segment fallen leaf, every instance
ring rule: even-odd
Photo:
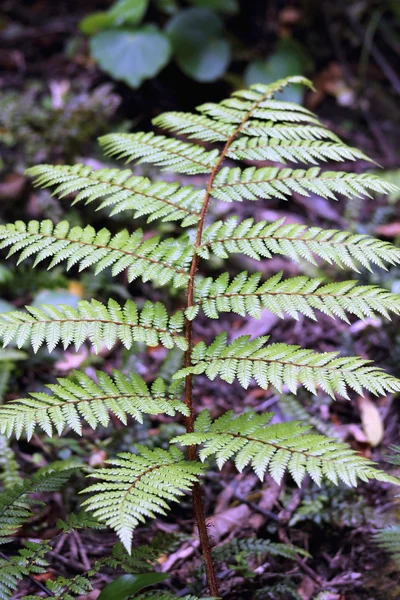
[[[358,404],[361,415],[362,426],[369,444],[373,447],[378,446],[382,441],[384,433],[384,429],[381,415],[375,403],[369,397],[358,397]]]
[[[400,222],[394,222],[392,223],[380,225],[375,228],[375,231],[377,234],[392,238],[397,237],[400,233]]]

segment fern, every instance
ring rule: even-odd
[[[35,352],[45,343],[50,353],[60,341],[65,349],[73,343],[77,350],[88,339],[98,353],[104,345],[110,350],[118,340],[127,348],[131,348],[134,341],[141,341],[150,346],[156,346],[161,343],[167,348],[178,347],[186,350],[187,344],[183,336],[179,335],[183,326],[183,316],[181,311],[169,318],[165,307],[160,303],[146,302],[140,313],[134,301],[128,300],[123,307],[111,299],[106,306],[96,300],[79,302],[77,310],[68,305],[42,305],[41,308],[27,307],[27,312],[18,311],[0,314],[0,334],[5,346],[13,341],[21,348],[29,339]]]
[[[325,436],[309,434],[309,427],[297,422],[269,424],[274,414],[266,413],[261,416],[249,411],[235,418],[233,411],[229,411],[212,423],[209,411],[201,412],[195,423],[195,432],[176,437],[171,441],[183,445],[203,444],[204,448],[200,452],[199,457],[203,462],[210,456],[216,456],[218,467],[222,468],[226,461],[234,457],[236,467],[240,472],[250,463],[259,478],[263,479],[267,471],[279,484],[287,469],[299,486],[307,473],[320,485],[323,476],[337,485],[340,479],[350,486],[356,485],[358,478],[364,481],[375,479],[397,483],[397,479],[389,476],[376,469],[370,461],[362,457],[352,450],[347,445]]]
[[[231,383],[237,378],[243,387],[247,389],[253,377],[261,388],[268,389],[271,384],[281,392],[285,385],[292,393],[296,393],[299,382],[315,395],[318,387],[333,397],[336,393],[348,399],[348,387],[362,395],[365,388],[376,395],[400,391],[400,381],[374,366],[370,365],[368,360],[355,357],[339,357],[337,352],[326,352],[322,354],[295,346],[284,344],[273,344],[265,345],[269,338],[265,335],[253,340],[247,335],[238,337],[231,345],[226,345],[227,333],[220,333],[208,348],[204,342],[199,342],[194,348],[191,355],[192,366],[179,370],[173,377],[180,380],[190,374],[198,375],[204,373],[212,380],[218,375],[224,380]]]
[[[79,164],[72,167],[62,165],[58,166],[40,165],[32,168],[28,171],[35,179],[35,183],[42,187],[57,186],[53,193],[61,199],[69,194],[78,192],[73,203],[83,201],[87,204],[101,200],[98,209],[112,207],[110,214],[114,215],[127,210],[133,210],[135,219],[148,215],[148,223],[158,219],[165,221],[172,221],[181,220],[182,226],[188,226],[196,224],[199,218],[205,191],[195,189],[191,186],[181,187],[178,183],[152,182],[147,178],[133,175],[130,170],[108,169],[100,169],[94,172],[91,167]]]
[[[0,495],[0,543],[7,543],[23,524],[28,519],[32,516],[32,512],[31,507],[41,503],[29,497],[31,494],[39,492],[49,492],[58,491],[69,479],[77,467],[66,460],[58,464],[54,463],[49,467],[42,468],[32,477],[11,487]]]
[[[45,393],[32,393],[30,398],[10,402],[0,408],[0,430],[10,436],[13,432],[18,437],[25,431],[29,440],[38,424],[50,437],[54,428],[59,436],[67,426],[82,435],[82,418],[94,429],[99,425],[107,426],[110,419],[109,412],[114,413],[126,426],[128,414],[142,423],[144,413],[153,415],[164,413],[174,416],[176,411],[188,415],[187,407],[174,394],[167,391],[163,380],[157,379],[149,389],[141,377],[133,373],[128,378],[118,371],[114,371],[112,379],[101,371],[96,372],[97,383],[83,373],[75,371],[74,380],[63,378],[58,380],[58,384],[49,384],[52,395]]]
[[[398,568],[400,568],[400,525],[393,525],[382,529],[376,532],[373,537],[376,544],[381,548],[391,555]]]
[[[233,539],[228,542],[217,547],[213,551],[213,555],[216,560],[225,562],[231,560],[234,555],[244,554],[246,557],[250,555],[260,556],[266,554],[273,556],[281,557],[293,560],[300,556],[307,557],[311,556],[306,551],[298,547],[287,544],[270,542],[270,540],[257,538],[246,538],[244,539]]]
[[[254,381],[263,389],[274,388],[296,393],[300,384],[315,395],[319,391],[348,398],[350,391],[383,395],[400,391],[400,382],[364,358],[341,356],[336,352],[321,353],[262,337],[252,340],[246,335],[231,342],[226,334],[195,339],[192,321],[201,313],[214,320],[226,311],[259,319],[263,309],[282,317],[303,315],[315,320],[320,312],[348,321],[350,314],[360,318],[400,314],[399,297],[377,286],[357,286],[355,281],[323,283],[321,279],[298,277],[284,280],[280,272],[263,283],[260,274],[243,272],[232,278],[227,272],[213,279],[205,263],[214,255],[224,260],[238,252],[257,260],[282,255],[296,261],[317,264],[322,260],[333,266],[355,271],[400,264],[400,250],[391,244],[363,234],[292,224],[246,219],[240,222],[235,215],[216,221],[209,212],[215,200],[232,203],[270,198],[288,200],[295,194],[321,196],[332,200],[392,192],[395,187],[374,174],[321,170],[319,165],[328,161],[367,159],[362,152],[347,146],[304,107],[276,99],[277,93],[291,83],[312,86],[304,77],[290,77],[270,85],[258,85],[234,93],[229,99],[200,106],[195,114],[167,113],[156,118],[153,125],[185,137],[181,139],[152,132],[109,134],[99,140],[108,155],[192,176],[205,175],[203,185],[196,176],[188,185],[147,179],[128,169],[40,165],[28,170],[37,185],[51,188],[58,197],[110,209],[111,215],[130,210],[133,219],[172,221],[190,229],[166,239],[134,228],[111,235],[110,230],[33,221],[0,226],[1,246],[24,261],[91,269],[117,276],[124,272],[129,283],[140,277],[172,292],[181,309],[170,317],[164,304],[147,301],[140,312],[132,299],[121,305],[111,299],[106,306],[96,300],[81,301],[77,308],[47,306],[0,314],[0,333],[5,345],[13,343],[20,347],[30,342],[35,351],[45,343],[51,352],[59,342],[65,347],[91,342],[95,353],[119,343],[132,350],[136,341],[173,350],[172,361],[180,360],[174,379],[185,379],[184,399],[179,384],[167,388],[160,378],[149,387],[138,375],[98,373],[96,382],[80,372],[49,386],[51,394],[39,392],[7,404],[0,409],[0,430],[9,435],[33,434],[36,427],[61,434],[67,427],[80,434],[83,426],[108,425],[111,412],[125,424],[128,415],[140,421],[144,414],[186,415],[186,433],[166,442],[166,450],[137,445],[135,454],[125,452],[91,475],[98,480],[84,491],[89,494],[84,504],[95,520],[112,527],[130,552],[134,529],[148,518],[166,514],[170,504],[191,490],[210,593],[219,596],[205,521],[199,480],[204,470],[195,448],[201,444],[200,459],[215,457],[220,468],[229,459],[241,470],[250,465],[262,479],[268,472],[279,482],[287,470],[299,485],[307,472],[319,484],[322,478],[355,486],[357,479],[400,483],[337,439],[309,433],[309,427],[297,422],[271,424],[272,415],[247,412],[236,416],[230,411],[213,421],[207,411],[198,415],[192,379],[203,373],[212,381],[218,376],[231,384],[236,378],[245,389]],[[43,483],[34,478],[6,491],[3,538],[8,538],[30,514],[28,494]],[[87,591],[87,579],[53,582],[53,595],[67,598],[72,585]],[[278,161],[282,166],[244,166],[238,161]],[[139,598],[166,600],[172,597],[168,592],[148,592]],[[186,301],[177,299],[179,288],[186,288]],[[187,457],[172,444],[189,446]],[[50,488],[52,479],[63,475],[46,475]]]
[[[208,318],[217,319],[222,312],[233,312],[245,317],[248,313],[253,318],[261,318],[263,308],[282,318],[287,314],[297,320],[301,314],[316,321],[315,309],[333,318],[337,317],[349,323],[346,313],[352,314],[361,319],[373,318],[380,314],[390,319],[390,312],[400,314],[400,297],[374,285],[358,286],[356,281],[347,281],[322,285],[322,280],[305,277],[298,277],[282,280],[282,271],[260,285],[261,273],[249,274],[243,271],[230,281],[229,274],[224,273],[215,280],[205,277],[196,287],[195,305],[187,312],[188,319],[196,315],[194,307],[201,308]]]
[[[51,549],[47,542],[37,543],[27,542],[24,548],[18,551],[18,555],[14,556],[9,559],[0,558],[0,600],[8,600],[13,598],[19,583],[25,576],[41,574],[47,572],[48,563],[44,556]]]
[[[183,245],[172,239],[160,242],[158,236],[144,240],[142,229],[130,234],[125,229],[113,237],[106,228],[96,232],[90,225],[84,228],[76,227],[71,228],[65,220],[55,226],[48,220],[41,222],[33,221],[26,224],[19,221],[12,225],[0,226],[0,237],[3,241],[1,247],[11,246],[9,256],[17,252],[21,252],[19,262],[37,253],[35,265],[52,256],[50,268],[67,260],[67,270],[78,263],[80,270],[96,265],[95,272],[97,274],[110,266],[112,274],[117,275],[126,269],[129,282],[139,277],[146,281],[153,280],[163,285],[171,281],[177,287],[184,285],[188,280],[187,263],[191,261],[192,250],[189,245]]]
[[[169,507],[168,502],[178,501],[184,490],[189,490],[203,470],[199,463],[186,461],[180,451],[172,447],[169,452],[160,449],[150,450],[143,446],[137,445],[138,455],[127,453],[120,454],[117,458],[109,462],[113,467],[98,470],[93,476],[102,482],[91,486],[84,491],[97,492],[83,503],[99,519],[115,529],[128,552],[130,552],[133,530],[140,523],[144,522],[146,517],[155,517],[155,513],[163,515]]]
[[[312,264],[316,264],[315,256],[342,268],[349,268],[359,273],[358,264],[371,271],[373,264],[385,269],[385,262],[391,265],[400,264],[400,250],[388,242],[384,242],[363,234],[354,234],[337,230],[326,230],[315,227],[309,228],[303,225],[293,224],[284,225],[284,219],[271,223],[261,221],[255,224],[253,219],[247,219],[238,224],[237,217],[231,217],[224,222],[218,221],[205,230],[201,245],[196,249],[200,257],[208,259],[211,252],[221,258],[228,258],[231,253],[242,253],[256,260],[263,258],[270,258],[274,255],[285,255],[298,262],[305,259]]]

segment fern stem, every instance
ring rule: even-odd
[[[212,558],[211,547],[205,517],[200,484],[195,484],[193,488],[193,502],[194,514],[198,530],[205,566],[207,581],[210,593],[214,596],[218,596],[218,586]],[[204,224],[211,198],[215,178],[227,155],[231,145],[259,105],[268,97],[269,92],[257,100],[240,123],[228,138],[225,144],[217,162],[211,171],[201,211],[196,233],[195,249],[201,247]],[[188,374],[185,379],[185,403],[189,412],[186,422],[186,433],[192,433],[194,429],[195,412],[193,406],[193,383],[192,374]],[[194,306],[194,295],[195,277],[199,263],[199,256],[195,250],[190,266],[187,296],[187,308]],[[187,347],[184,358],[184,368],[191,367],[192,339],[192,322],[185,317],[185,336]],[[188,460],[196,460],[197,454],[197,448],[194,444],[188,447]]]

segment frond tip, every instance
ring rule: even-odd
[[[107,426],[110,419],[109,412],[114,413],[125,425],[129,414],[141,423],[145,414],[155,415],[161,413],[173,415],[178,411],[183,414],[187,414],[187,407],[177,396],[169,393],[162,379],[157,379],[150,388],[139,375],[132,372],[128,378],[118,371],[113,371],[113,379],[100,370],[96,372],[97,383],[83,373],[75,371],[72,380],[68,378],[58,378],[58,384],[47,385],[52,394],[40,392],[30,394],[29,398],[14,400],[0,407],[0,431],[10,437],[14,432],[17,438],[25,431],[29,440],[38,425],[51,437],[54,427],[60,436],[66,427],[71,427],[77,434],[82,435],[82,420],[86,421],[94,430],[99,424]]]
[[[400,391],[400,381],[376,367],[369,365],[369,361],[356,357],[339,357],[337,352],[318,353],[308,349],[303,349],[298,346],[279,343],[265,345],[269,338],[264,336],[253,340],[248,336],[241,336],[229,345],[226,344],[227,337],[225,333],[220,333],[209,347],[203,342],[199,342],[192,351],[192,366],[182,369],[175,374],[174,379],[180,379],[190,373],[197,374],[205,373],[209,379],[213,380],[219,375],[223,380],[232,383],[236,377],[243,387],[247,389],[253,377],[261,388],[268,389],[271,384],[280,391],[285,386],[296,395],[298,383],[302,385],[315,395],[318,387],[333,397],[337,394],[348,399],[348,387],[363,396],[363,387],[376,395]]]
[[[91,342],[98,353],[104,345],[110,350],[118,340],[129,350],[134,341],[141,341],[150,346],[163,345],[167,348],[178,347],[185,351],[187,344],[185,338],[179,334],[183,327],[183,315],[180,311],[169,317],[163,304],[147,301],[140,313],[135,303],[129,299],[122,308],[116,301],[110,299],[106,306],[94,299],[90,301],[80,301],[76,310],[68,305],[43,305],[39,308],[31,306],[26,307],[28,312],[16,311],[0,314],[0,335],[5,346],[14,340],[18,347],[22,347],[26,341],[30,341],[35,352],[45,343],[50,353],[60,341],[66,349],[72,343],[77,350],[87,340]]]
[[[337,486],[339,479],[350,486],[355,486],[358,478],[364,481],[375,479],[400,485],[400,480],[390,476],[375,468],[372,462],[353,451],[349,446],[334,439],[319,435],[309,434],[309,428],[299,422],[292,422],[269,424],[274,415],[270,413],[259,415],[251,411],[236,417],[231,410],[212,423],[208,410],[201,412],[195,423],[195,432],[175,437],[172,442],[184,445],[202,444],[203,448],[200,452],[200,459],[204,461],[211,456],[215,456],[220,469],[226,461],[234,457],[235,464],[240,472],[245,466],[251,465],[261,481],[267,472],[279,483],[287,470],[299,486],[308,473],[319,486],[324,476]]]
[[[175,502],[197,481],[203,470],[203,466],[199,462],[186,461],[182,452],[173,447],[168,451],[159,449],[151,450],[141,445],[136,445],[138,454],[126,453],[119,454],[117,458],[107,462],[112,467],[98,470],[91,476],[101,481],[84,490],[85,493],[95,493],[83,503],[99,520],[115,530],[128,552],[130,553],[133,530],[147,518],[155,518],[157,514],[164,515],[169,508],[169,502]]]

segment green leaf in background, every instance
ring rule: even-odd
[[[127,600],[136,593],[147,587],[161,582],[171,576],[169,574],[156,572],[154,573],[148,573],[124,575],[118,577],[104,588],[96,600]]]
[[[123,81],[134,88],[139,87],[143,81],[158,74],[167,63],[170,57],[170,46],[167,37],[154,26],[148,25],[136,30],[129,30],[125,29],[105,31],[98,34],[91,39],[90,44],[92,56],[103,70],[115,79]]]
[[[245,85],[249,86],[255,83],[269,84],[279,79],[294,75],[299,75],[310,69],[310,59],[302,45],[295,40],[288,38],[279,40],[275,52],[266,59],[254,61],[247,66],[244,75]],[[282,94],[279,95],[279,99],[292,102],[301,103],[303,96],[303,92],[301,86],[290,86],[285,89]]]
[[[228,42],[225,38],[225,31],[223,22],[219,16],[205,8],[191,8],[179,12],[167,25],[167,31],[177,63],[185,74],[200,82],[210,82],[219,79],[225,72],[230,60],[230,47]]]
[[[230,15],[238,14],[239,10],[239,4],[238,0],[191,0],[191,3],[199,7],[208,8],[212,10]]]
[[[148,0],[119,0],[107,11],[97,12],[89,15],[80,22],[80,30],[87,35],[92,35],[102,30],[115,27],[128,25],[135,26],[141,22],[148,7]]]

